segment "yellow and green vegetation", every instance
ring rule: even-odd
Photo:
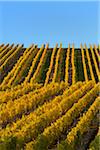
[[[68,48],[63,48],[61,43],[59,48],[57,43],[54,48],[50,48],[48,43],[45,47],[44,43],[39,49],[37,45],[32,44],[29,48],[24,48],[24,45],[5,44],[1,44],[0,47],[0,150],[99,150],[99,142],[100,134],[99,127],[99,123],[100,89],[100,70],[99,66],[100,62],[100,47],[95,45],[94,46],[90,45],[90,48],[87,48],[86,44],[79,49],[75,48],[74,44],[71,46],[69,43]]]

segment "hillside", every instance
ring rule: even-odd
[[[25,49],[23,45],[8,45],[1,44],[0,47],[0,150],[99,150],[99,124],[100,86],[100,71],[99,64],[100,62],[99,49],[96,45],[92,46],[88,49],[86,45],[83,47],[81,44],[81,48],[77,49],[72,44],[72,48],[69,44],[67,48],[63,48],[61,43],[59,48],[57,44],[54,48],[49,48],[49,45],[42,45],[40,49],[36,45],[32,45]]]

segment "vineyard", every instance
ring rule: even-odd
[[[0,47],[0,150],[99,150],[99,140],[100,134],[99,127],[99,123],[100,87],[100,46],[92,45],[88,48],[85,43],[84,47],[81,43],[80,48],[75,48],[74,45],[68,45],[68,48],[63,48],[61,43],[59,47],[57,43],[54,48],[50,48],[48,43],[45,47],[44,43],[39,49],[37,45],[32,44],[29,48],[24,48],[24,45],[17,45],[1,44]]]

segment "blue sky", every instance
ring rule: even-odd
[[[98,44],[100,40],[100,32],[99,27],[100,23],[99,16],[100,1],[87,1],[89,2],[84,1],[80,2],[80,1],[75,2],[73,1],[70,2],[66,1],[48,1],[50,2],[42,1],[37,1],[39,2],[33,1],[34,2],[30,1],[30,2],[26,1],[22,2],[18,1],[14,2],[9,2],[5,1],[7,2],[0,2],[0,43],[22,43],[26,46],[28,46],[32,43],[38,44],[39,48],[44,42],[44,44],[49,43],[52,48],[56,43],[60,44],[61,41],[63,45],[63,47],[67,47],[69,42],[70,44],[74,43],[76,47],[79,47],[81,42],[84,44],[85,43],[89,44],[89,43],[93,44],[94,43]]]

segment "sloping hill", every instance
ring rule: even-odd
[[[99,64],[100,62],[99,47],[90,45],[90,48],[87,48],[86,44],[79,49],[75,48],[69,44],[67,48],[63,48],[61,43],[59,48],[57,43],[54,48],[49,48],[48,43],[45,47],[44,43],[39,49],[37,45],[32,44],[30,47],[26,48],[22,45],[17,45],[1,44],[0,47],[0,150],[86,150],[99,147],[98,136],[99,138],[99,124],[100,86],[100,71]]]

